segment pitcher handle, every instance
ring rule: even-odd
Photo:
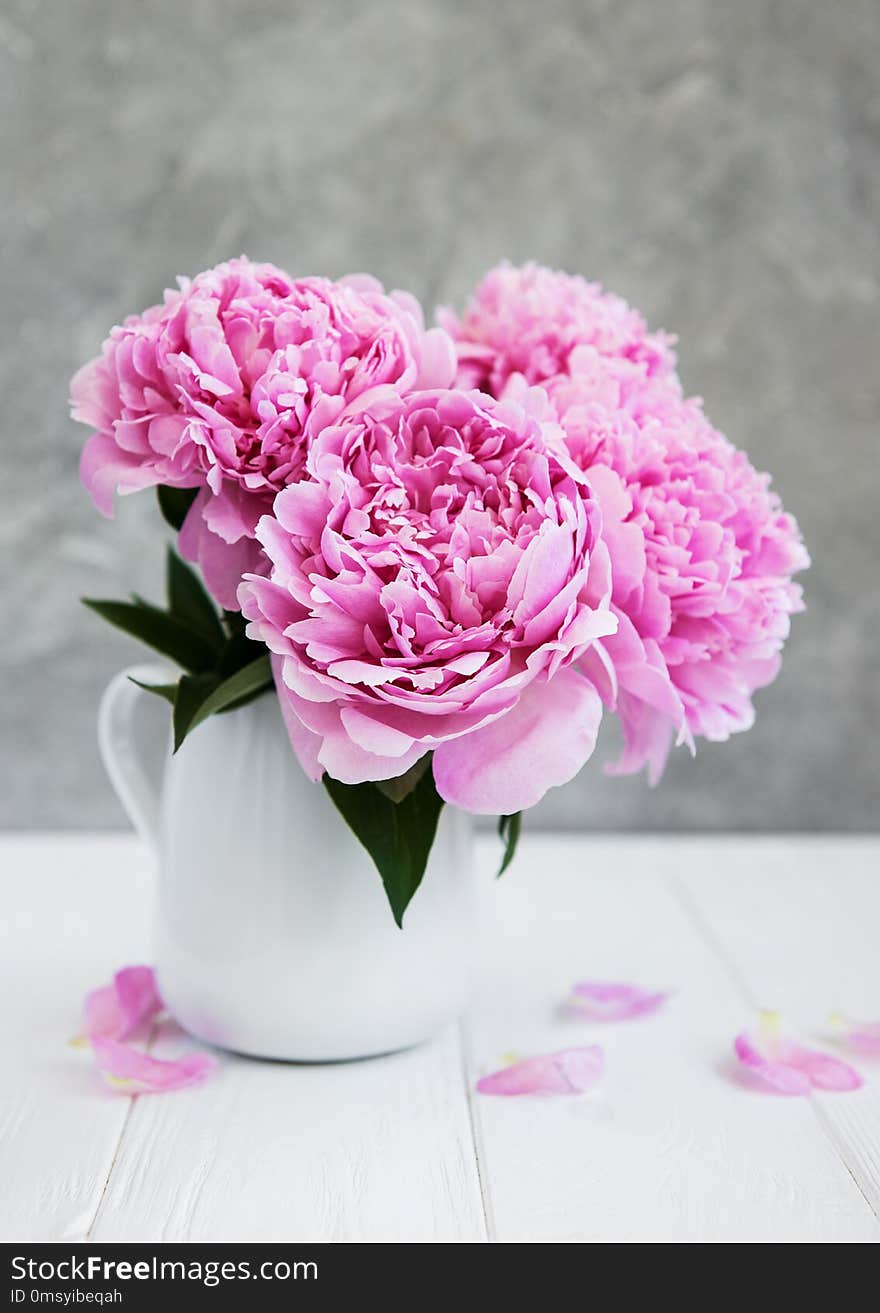
[[[158,850],[159,830],[160,781],[155,779],[145,763],[143,735],[138,732],[135,712],[141,698],[149,695],[132,680],[150,684],[168,683],[170,674],[169,668],[155,665],[137,665],[122,671],[111,680],[101,700],[98,717],[98,738],[101,757],[115,791],[137,833],[154,851]]]

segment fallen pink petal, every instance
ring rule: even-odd
[[[124,1039],[155,1018],[163,1007],[158,991],[153,968],[148,966],[130,966],[117,971],[111,984],[90,992],[84,1001],[82,1026],[84,1038],[90,1039],[96,1036],[118,1040]]]
[[[588,981],[574,984],[568,1006],[581,1015],[594,1020],[609,1022],[631,1019],[655,1012],[663,1005],[669,995],[663,992],[648,990],[637,985],[619,982]]]
[[[763,1013],[755,1036],[744,1031],[735,1038],[734,1047],[737,1058],[757,1078],[781,1093],[794,1096],[807,1095],[814,1089],[837,1092],[848,1092],[860,1088],[864,1082],[860,1074],[848,1064],[828,1054],[799,1045],[781,1034],[777,1014]]]
[[[837,1028],[840,1039],[851,1048],[863,1054],[871,1056],[880,1056],[880,1021],[861,1021],[836,1013],[831,1019],[831,1023]]]
[[[90,1044],[100,1074],[111,1088],[127,1094],[170,1092],[199,1082],[215,1070],[218,1062],[209,1055],[197,1052],[172,1060],[157,1059],[124,1041],[137,1032],[142,1031],[163,1012],[163,1006],[152,966],[133,966],[121,969],[110,984],[91,991],[86,997],[83,1007],[83,1033],[77,1043]]]
[[[215,1071],[218,1062],[212,1056],[202,1053],[192,1053],[175,1060],[159,1060],[116,1040],[93,1036],[91,1042],[98,1069],[104,1080],[111,1088],[127,1094],[171,1092],[196,1084]]]
[[[593,1045],[565,1049],[549,1054],[534,1056],[514,1063],[482,1078],[476,1084],[477,1091],[484,1094],[507,1096],[534,1095],[541,1096],[574,1095],[588,1091],[598,1082],[604,1070],[604,1054],[601,1047]]]
[[[767,1058],[748,1033],[742,1033],[734,1040],[734,1049],[738,1060],[760,1079],[783,1094],[792,1095],[805,1095],[810,1093],[812,1087],[809,1079],[805,1073],[795,1067],[783,1062],[772,1061]]]

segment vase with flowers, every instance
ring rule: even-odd
[[[698,401],[684,397],[670,340],[598,285],[532,265],[491,270],[460,316],[445,310],[428,329],[416,299],[366,278],[302,278],[241,258],[184,281],[159,305],[122,323],[72,382],[73,415],[94,429],[82,455],[82,478],[100,512],[112,514],[115,495],[152,488],[177,544],[168,548],[167,602],[88,600],[88,605],[172,664],[123,672],[108,689],[99,721],[103,757],[136,825],[161,852],[157,968],[162,997],[188,1030],[219,1045],[263,1056],[306,1059],[349,1058],[417,1042],[463,1008],[475,936],[469,818],[497,816],[502,871],[514,858],[522,813],[577,774],[593,752],[603,712],[620,717],[625,747],[615,770],[660,776],[672,745],[722,739],[752,724],[754,691],[775,678],[791,615],[803,605],[792,575],[808,563],[797,527],[761,474],[711,425]],[[142,765],[133,707],[146,691],[170,703],[172,730],[165,780],[156,786]]]

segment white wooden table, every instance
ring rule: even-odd
[[[517,863],[498,885],[483,879],[486,926],[483,981],[470,1019],[426,1047],[378,1060],[331,1066],[287,1066],[223,1057],[219,1075],[199,1089],[132,1100],[102,1089],[85,1054],[69,1048],[83,994],[121,965],[148,959],[151,862],[131,836],[7,836],[0,841],[0,1239],[23,1241],[359,1241],[860,1242],[880,1239],[880,1063],[860,1064],[869,1081],[859,1093],[794,1100],[756,1092],[739,1081],[730,1059],[732,1037],[764,1006],[781,1009],[802,1034],[815,1036],[834,1007],[868,1019],[880,1017],[880,840],[840,838],[525,838]],[[595,1040],[605,1045],[608,1071],[598,1091],[574,1099],[491,1099],[473,1094],[474,1080],[513,1051],[524,1054]],[[676,991],[665,1012],[615,1027],[561,1017],[557,1005],[579,977],[630,980]],[[488,840],[479,849],[485,877],[498,853]]]

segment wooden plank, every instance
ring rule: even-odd
[[[577,1043],[602,1042],[607,1052],[607,1074],[598,1091],[572,1100],[507,1100],[473,1096],[479,1151],[492,1235],[500,1241],[706,1242],[868,1241],[880,1238],[878,1223],[807,1101],[768,1097],[743,1088],[730,1060],[731,1039],[744,1022],[747,1004],[718,954],[674,895],[663,876],[691,869],[697,874],[704,859],[686,841],[648,838],[566,839],[537,836],[525,839],[518,863],[486,894],[484,911],[490,926],[483,989],[470,1024],[470,1079],[500,1064],[506,1052],[541,1052]],[[632,980],[677,991],[664,1012],[631,1023],[603,1026],[560,1017],[556,1006],[579,977]],[[750,931],[768,957],[777,951],[772,929],[757,922]],[[727,839],[731,863],[743,852],[738,840]]]
[[[121,1241],[378,1241],[479,1241],[486,1237],[458,1031],[452,1028],[434,1044],[402,1054],[348,1064],[302,1065],[257,1062],[221,1054],[221,1071],[203,1087],[171,1096],[136,1099],[90,1239]],[[169,1056],[196,1043],[167,1025],[150,1048],[158,1056]]]
[[[470,1028],[470,1081],[513,1048],[523,1052],[600,1039],[608,1053],[608,1075],[597,1093],[572,1101],[473,1100],[482,1172],[495,1237],[505,1239],[870,1241],[880,1234],[866,1199],[876,1205],[880,1138],[875,1090],[806,1102],[755,1095],[735,1082],[728,1044],[755,1004],[783,1007],[800,1026],[820,1025],[830,1007],[877,1015],[877,841],[795,840],[531,839],[501,885],[486,881],[487,963],[481,1001]],[[220,1078],[200,1090],[133,1102],[103,1091],[83,1056],[67,1048],[83,994],[126,961],[144,960],[150,885],[147,857],[131,837],[7,836],[0,847],[4,908],[0,931],[0,1239],[159,1239],[481,1239],[486,1234],[455,1033],[410,1054],[341,1067],[285,1067],[225,1058]],[[625,1026],[600,1028],[562,1019],[553,1009],[574,978],[617,975],[678,989],[667,1013]],[[497,855],[491,843],[482,849],[486,872]],[[168,1035],[158,1049],[170,1052],[178,1041]]]
[[[138,1099],[91,1238],[97,1241],[463,1241],[486,1239],[457,1032],[451,1029],[434,1044],[386,1058],[331,1065],[294,1065],[223,1058],[221,1074],[189,1097]],[[166,1039],[152,1050],[160,1054],[174,1052],[175,1041]]]
[[[0,960],[4,1002],[0,1051],[0,1235],[3,1239],[204,1240],[336,1239],[477,1240],[486,1238],[457,1032],[451,1030],[434,1045],[397,1056],[349,1065],[296,1067],[223,1057],[220,1076],[200,1089],[131,1101],[103,1089],[87,1057],[68,1048],[83,995],[126,962],[148,960],[150,861],[134,837],[36,837],[2,840],[4,915],[0,929]],[[168,1028],[151,1050],[160,1055],[194,1043]]]
[[[868,1020],[880,1018],[880,840],[860,837],[776,836],[740,840],[735,847],[716,840],[692,840],[673,880],[692,914],[718,946],[734,979],[740,980],[753,1006],[782,1011],[788,1025],[808,1042],[849,1057],[868,1080],[864,1090],[845,1096],[819,1093],[813,1100],[814,1111],[873,1210],[880,1216],[880,1059],[856,1057],[837,1047],[834,1032],[826,1025],[830,1012],[839,1011]]]
[[[80,1006],[86,991],[108,979],[119,964],[143,960],[147,935],[145,912],[150,882],[149,860],[129,836],[7,836],[0,847],[0,885],[3,907],[0,928],[0,1241],[83,1240],[94,1219],[131,1104],[106,1090],[95,1075],[88,1054],[72,1050],[67,1043],[78,1028]]]

